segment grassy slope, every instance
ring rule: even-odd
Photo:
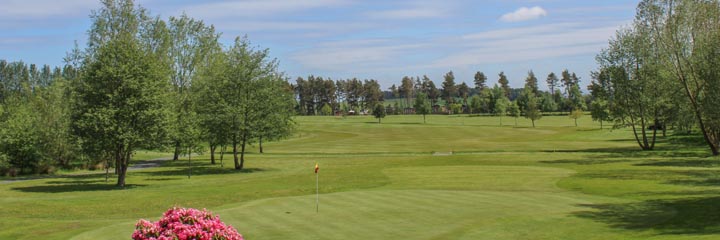
[[[0,239],[126,239],[138,218],[157,219],[162,211],[174,205],[210,209],[251,239],[335,239],[339,238],[422,239],[647,239],[714,239],[720,234],[719,206],[720,198],[718,158],[706,158],[703,147],[663,143],[658,151],[650,153],[638,152],[628,132],[623,130],[601,130],[586,117],[580,120],[580,128],[569,127],[574,123],[566,117],[547,117],[538,122],[538,129],[527,128],[529,122],[520,118],[519,127],[507,126],[499,127],[499,118],[452,116],[429,116],[427,125],[417,116],[388,116],[380,126],[370,117],[333,118],[305,117],[297,119],[301,129],[296,137],[283,142],[266,144],[266,155],[250,154],[245,172],[236,172],[230,169],[230,161],[222,168],[207,164],[206,157],[198,157],[191,180],[187,178],[186,162],[169,163],[165,167],[130,173],[128,181],[132,186],[125,190],[115,190],[110,183],[104,183],[101,175],[59,177],[0,185],[0,227]],[[311,171],[315,161],[321,162],[321,212],[314,213],[314,176]],[[433,156],[429,153],[455,151],[453,156]],[[504,124],[514,124],[513,118],[504,118]]]

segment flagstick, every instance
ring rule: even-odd
[[[320,212],[319,211],[319,173],[316,173],[316,213]]]

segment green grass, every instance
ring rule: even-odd
[[[387,116],[380,125],[371,117],[298,117],[298,134],[284,141],[264,144],[266,154],[258,154],[252,147],[243,172],[231,170],[231,155],[226,155],[224,167],[210,165],[207,155],[193,158],[193,176],[188,180],[186,161],[168,162],[161,167],[128,173],[128,189],[115,189],[113,179],[107,184],[99,171],[86,175],[65,175],[27,181],[0,184],[0,239],[128,239],[138,218],[157,220],[163,211],[172,206],[207,208],[235,227],[248,239],[635,239],[718,239],[720,233],[720,158],[710,157],[697,136],[675,136],[661,139],[656,151],[641,153],[628,130],[603,130],[587,116],[580,119],[578,129],[568,117],[546,117],[537,122],[538,128],[532,129],[528,120],[505,118],[501,127],[498,117],[432,116],[423,125],[421,116]],[[316,161],[320,163],[320,209],[315,213],[315,176],[312,169]],[[135,158],[156,159],[157,153],[141,153]],[[454,152],[449,156],[433,156],[433,152]]]

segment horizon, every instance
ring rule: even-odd
[[[286,0],[212,1],[203,2],[158,0],[139,0],[135,2],[148,9],[153,16],[160,15],[163,19],[185,13],[189,16],[213,25],[222,33],[221,42],[227,46],[235,37],[247,35],[252,44],[261,48],[269,48],[271,56],[280,60],[279,69],[287,74],[291,82],[298,77],[313,75],[336,80],[353,78],[378,80],[384,92],[393,84],[398,85],[403,76],[427,76],[436,83],[442,82],[442,75],[453,70],[458,84],[465,82],[472,87],[474,73],[482,70],[488,77],[487,86],[497,83],[497,76],[502,70],[507,75],[512,88],[522,88],[528,71],[533,70],[538,79],[540,89],[547,90],[545,79],[550,72],[558,74],[566,68],[580,77],[582,87],[590,83],[590,72],[596,69],[595,55],[603,49],[616,30],[632,21],[637,1],[623,1],[581,2],[566,0],[493,0],[480,3],[465,0],[447,1],[396,1],[392,2],[341,0],[297,1]],[[89,13],[100,6],[98,0],[68,0],[61,7],[48,0],[24,1],[10,0],[2,2],[6,7],[0,10],[0,19],[7,24],[0,24],[0,51],[6,52],[0,59],[43,65],[61,66],[63,57],[77,42],[82,49],[85,45],[90,22]]]

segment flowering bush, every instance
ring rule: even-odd
[[[202,211],[190,208],[179,208],[175,207],[165,212],[160,220],[154,223],[143,219],[139,220],[136,224],[136,229],[132,235],[132,239],[137,240],[173,240],[177,239],[182,240],[243,240],[242,235],[237,232],[234,228],[221,222],[218,216],[214,216],[209,212],[204,209]]]

